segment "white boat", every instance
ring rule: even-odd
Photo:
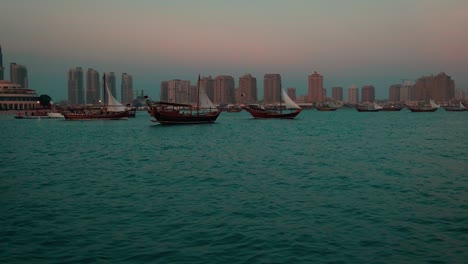
[[[62,113],[56,112],[48,112],[47,115],[48,118],[65,118],[64,115],[60,114]]]

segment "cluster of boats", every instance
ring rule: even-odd
[[[285,91],[281,89],[281,95],[280,104],[275,106],[266,106],[255,104],[236,106],[229,106],[220,108],[213,104],[203,89],[199,87],[200,81],[199,79],[197,90],[197,101],[196,105],[167,102],[154,102],[146,96],[145,101],[149,114],[156,119],[152,121],[162,124],[191,124],[214,123],[223,111],[232,112],[239,112],[245,109],[254,119],[293,119],[300,114],[303,109],[290,98]],[[113,97],[105,82],[105,76],[103,76],[105,90],[107,94],[107,106],[103,107],[74,109],[67,109],[60,112],[50,112],[37,115],[23,115],[19,114],[16,118],[32,119],[41,118],[63,118],[67,120],[116,120],[127,119],[130,117],[135,117],[136,109],[124,106]],[[354,107],[359,112],[399,111],[405,106],[401,105],[391,105],[381,106],[375,102],[356,106]],[[405,105],[411,112],[433,112],[441,107],[430,99],[429,104],[415,105]],[[324,103],[315,107],[319,111],[335,111],[343,106],[330,103]],[[457,106],[447,106],[443,108],[447,111],[466,111],[465,106],[461,103]]]

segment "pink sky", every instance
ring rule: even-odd
[[[373,1],[369,0],[347,1],[308,1],[304,0],[284,1],[147,1],[79,1],[75,2],[50,0],[38,1],[8,1],[2,4],[2,10],[9,10],[0,16],[0,33],[5,65],[16,62],[27,66],[31,87],[65,99],[66,93],[66,73],[70,67],[96,68],[101,71],[127,72],[134,75],[134,87],[149,90],[156,96],[160,81],[175,78],[188,78],[194,81],[198,73],[212,75],[230,74],[237,80],[241,74],[248,72],[256,75],[260,89],[264,73],[282,73],[284,87],[294,86],[304,94],[308,75],[315,70],[324,75],[325,87],[374,84],[381,98],[387,97],[389,84],[400,82],[401,78],[416,79],[421,76],[445,71],[455,79],[458,88],[468,88],[468,35],[466,31],[468,24],[468,1],[447,0]]]

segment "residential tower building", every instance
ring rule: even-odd
[[[323,80],[323,76],[314,71],[314,73],[308,76],[308,99],[309,103],[320,104],[324,101],[325,96],[324,95]]]
[[[265,74],[264,77],[264,94],[263,103],[266,104],[275,104],[280,102],[281,100],[281,91],[282,87],[281,80],[281,75],[279,74]]]
[[[83,81],[83,71],[81,67],[75,67],[77,68],[73,68],[68,71],[68,104],[73,105],[85,104],[85,99]]]
[[[214,99],[213,103],[216,104],[235,104],[235,82],[233,77],[232,76],[224,75],[220,75],[222,76],[217,76],[214,80]]]
[[[27,70],[25,66],[14,63],[11,63],[10,66],[10,80],[12,83],[16,83],[21,85],[22,88],[28,88],[28,77]]]
[[[133,80],[132,75],[125,73],[122,74],[121,89],[121,103],[125,105],[130,104],[132,104],[133,100]]]
[[[238,90],[239,96],[239,103],[253,103],[258,101],[257,94],[257,81],[255,77],[254,77],[250,74],[245,74],[239,78],[239,86]]]
[[[86,103],[89,104],[97,105],[101,103],[101,92],[100,81],[99,72],[91,68],[90,67],[87,71],[86,76]]]

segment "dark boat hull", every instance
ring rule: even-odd
[[[128,110],[124,112],[109,112],[92,114],[76,113],[63,113],[64,116],[66,120],[121,120],[128,119],[129,115],[129,114]]]
[[[303,110],[301,109],[297,109],[296,111],[289,113],[273,112],[271,111],[259,110],[246,107],[245,110],[249,112],[255,119],[293,119]]]
[[[380,110],[378,109],[369,109],[357,108],[355,109],[359,112],[377,112]]]
[[[317,110],[320,111],[335,111],[339,108],[337,107],[317,107]]]
[[[195,124],[214,123],[220,115],[221,111],[212,112],[204,113],[181,113],[178,111],[159,111],[153,107],[150,113],[156,120],[156,122],[163,124]]]
[[[408,109],[412,112],[434,112],[439,109],[437,108],[420,108],[408,107]]]
[[[383,108],[379,110],[381,111],[398,111],[402,110],[403,107],[383,107]]]

